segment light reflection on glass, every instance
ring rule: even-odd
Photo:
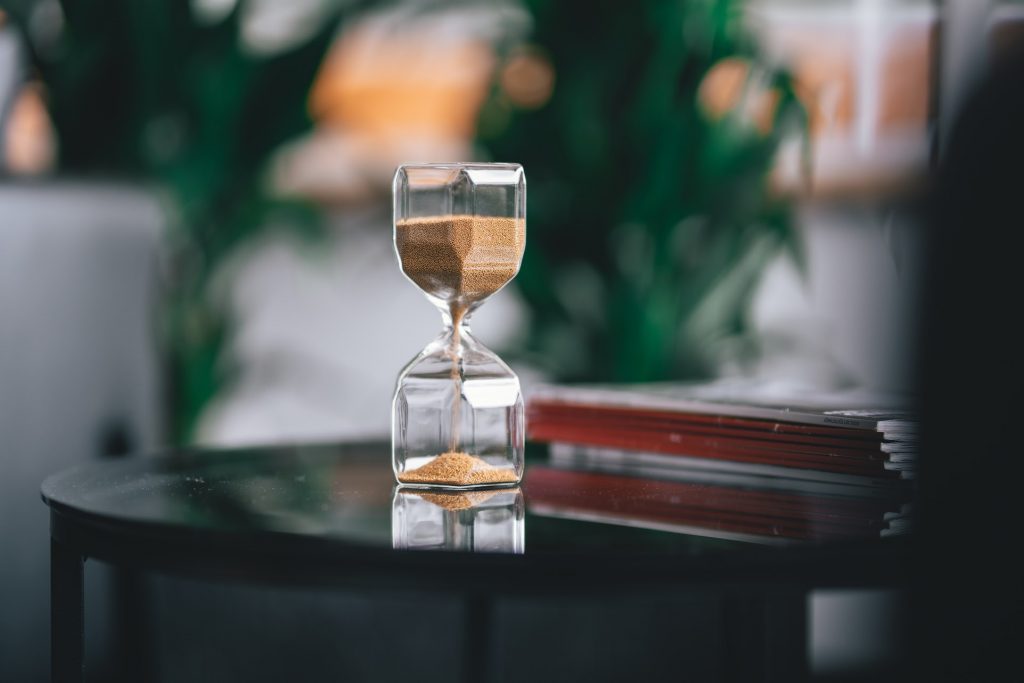
[[[394,549],[449,550],[468,552],[523,553],[525,548],[524,496],[519,488],[511,488],[454,492],[396,487],[392,509],[392,535]]]

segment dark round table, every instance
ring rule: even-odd
[[[762,608],[783,623],[769,631],[762,649],[788,650],[787,662],[804,647],[804,596],[813,588],[839,586],[901,586],[908,580],[908,544],[904,538],[882,539],[870,520],[895,504],[891,501],[861,501],[854,513],[831,505],[824,509],[807,495],[763,494],[700,484],[648,480],[608,473],[560,470],[547,465],[532,445],[522,487],[466,494],[396,488],[387,444],[376,442],[223,450],[191,449],[89,465],[56,474],[43,483],[42,494],[51,514],[51,589],[53,681],[81,680],[83,655],[83,563],[88,557],[128,569],[232,581],[443,591],[465,596],[472,638],[486,638],[489,602],[498,594],[597,593],[662,590],[682,586],[763,596]]]

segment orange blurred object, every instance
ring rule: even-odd
[[[312,135],[280,151],[274,164],[271,181],[283,193],[311,197],[328,204],[357,204],[387,195],[395,166],[407,161],[459,160],[473,158],[477,119],[495,74],[496,58],[488,33],[477,30],[464,11],[411,16],[400,12],[385,12],[365,18],[342,33],[327,55],[311,90],[308,107],[317,127]]]
[[[43,99],[41,86],[35,83],[28,83],[21,89],[14,102],[4,134],[5,165],[11,173],[19,175],[36,175],[52,170],[56,161],[56,142],[55,133]]]
[[[548,102],[553,92],[555,81],[555,73],[551,62],[543,52],[535,48],[522,50],[512,55],[502,67],[499,81],[503,92],[512,104],[522,109],[538,109]]]
[[[795,90],[807,112],[811,146],[806,150],[798,144],[785,145],[780,154],[771,183],[777,191],[811,193],[817,196],[871,197],[918,192],[929,160],[930,102],[933,96],[932,60],[936,43],[937,12],[931,6],[869,3],[796,6],[763,4],[750,16],[768,60],[785,65],[793,75]]]
[[[698,89],[698,100],[707,115],[716,121],[732,113],[742,122],[751,125],[764,136],[771,132],[780,95],[777,89],[766,87],[764,80],[745,58],[726,58],[718,62],[709,70]]]
[[[432,32],[416,25],[386,29],[368,21],[342,36],[327,57],[311,93],[310,110],[314,119],[326,127],[356,131],[384,141],[416,136],[469,139],[474,133],[477,115],[486,95],[495,60],[491,46],[479,40],[454,38],[442,32]]]
[[[707,114],[714,119],[720,119],[734,109],[738,104],[750,70],[749,61],[739,58],[728,58],[719,61],[708,71],[698,90],[698,99]]]

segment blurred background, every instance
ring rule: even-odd
[[[776,382],[908,392],[913,386],[912,330],[920,276],[921,208],[929,169],[940,155],[954,115],[976,81],[1024,40],[1024,3],[987,0],[683,0],[645,3],[475,2],[361,2],[357,0],[106,0],[5,0],[0,13],[0,530],[8,558],[0,568],[0,668],[16,680],[45,680],[48,652],[46,512],[37,491],[44,476],[77,463],[180,443],[237,444],[328,440],[387,435],[394,377],[440,328],[436,312],[400,274],[391,239],[390,180],[399,162],[489,160],[523,163],[528,179],[528,248],[520,276],[473,317],[476,335],[510,361],[528,386],[539,381],[644,381],[749,376]],[[823,675],[884,656],[835,630],[841,595],[824,595],[812,605],[812,670]],[[91,670],[103,671],[112,596],[103,572],[89,573]],[[344,609],[378,619],[388,612],[350,595]],[[184,664],[180,680],[197,680]]]

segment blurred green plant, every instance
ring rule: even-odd
[[[785,134],[806,129],[804,113],[789,76],[760,64],[758,48],[740,24],[741,3],[731,0],[679,0],[633,3],[604,0],[580,5],[552,0],[527,0],[535,23],[531,53],[554,68],[554,88],[549,102],[534,110],[518,109],[500,79],[480,118],[480,141],[495,159],[523,163],[529,178],[528,248],[516,283],[528,303],[532,319],[524,346],[526,356],[559,380],[646,381],[704,377],[715,370],[724,346],[744,337],[749,299],[764,264],[783,245],[802,262],[787,203],[769,192],[767,178],[776,149]],[[705,79],[715,66],[721,66],[719,96]],[[722,95],[736,99],[728,112],[714,111]]]
[[[318,212],[305,203],[272,197],[263,182],[268,160],[277,148],[312,127],[306,108],[310,86],[341,21],[368,3],[326,1],[307,19],[299,38],[277,50],[258,50],[244,40],[243,23],[249,1],[228,2],[220,16],[201,11],[200,3],[181,0],[21,0],[8,3],[7,10],[25,35],[34,74],[45,86],[48,107],[58,138],[58,169],[63,173],[157,184],[169,192],[171,217],[171,255],[163,329],[169,366],[170,412],[174,439],[187,440],[203,407],[226,379],[221,350],[231,325],[226,312],[209,297],[211,278],[240,245],[268,230],[287,230],[313,236],[319,228]],[[214,9],[224,3],[204,3]]]
[[[523,162],[530,179],[529,247],[517,282],[533,316],[524,350],[559,379],[639,381],[701,376],[712,369],[723,340],[737,338],[744,329],[746,304],[762,265],[781,244],[798,251],[786,204],[767,192],[766,175],[788,121],[803,117],[788,76],[759,66],[757,48],[738,24],[738,0],[665,0],[634,4],[603,1],[586,4],[528,0],[535,24],[534,40],[553,65],[556,80],[551,100],[538,110],[519,110],[499,84],[480,116],[480,140],[497,159]],[[5,8],[26,36],[35,76],[42,80],[59,141],[59,169],[64,173],[155,183],[170,196],[172,236],[164,326],[174,437],[187,440],[203,407],[231,374],[221,352],[232,323],[210,295],[212,277],[241,245],[272,229],[316,235],[319,214],[305,203],[271,197],[263,181],[268,159],[281,144],[308,130],[307,93],[339,23],[371,3],[325,0],[299,40],[271,52],[248,49],[242,37],[244,13],[252,0],[239,0],[219,17],[195,10],[201,3],[182,0],[6,0]],[[746,93],[760,87],[776,94],[767,128],[751,122],[742,108],[714,117],[700,105],[698,94],[709,71],[731,57],[749,65]]]

